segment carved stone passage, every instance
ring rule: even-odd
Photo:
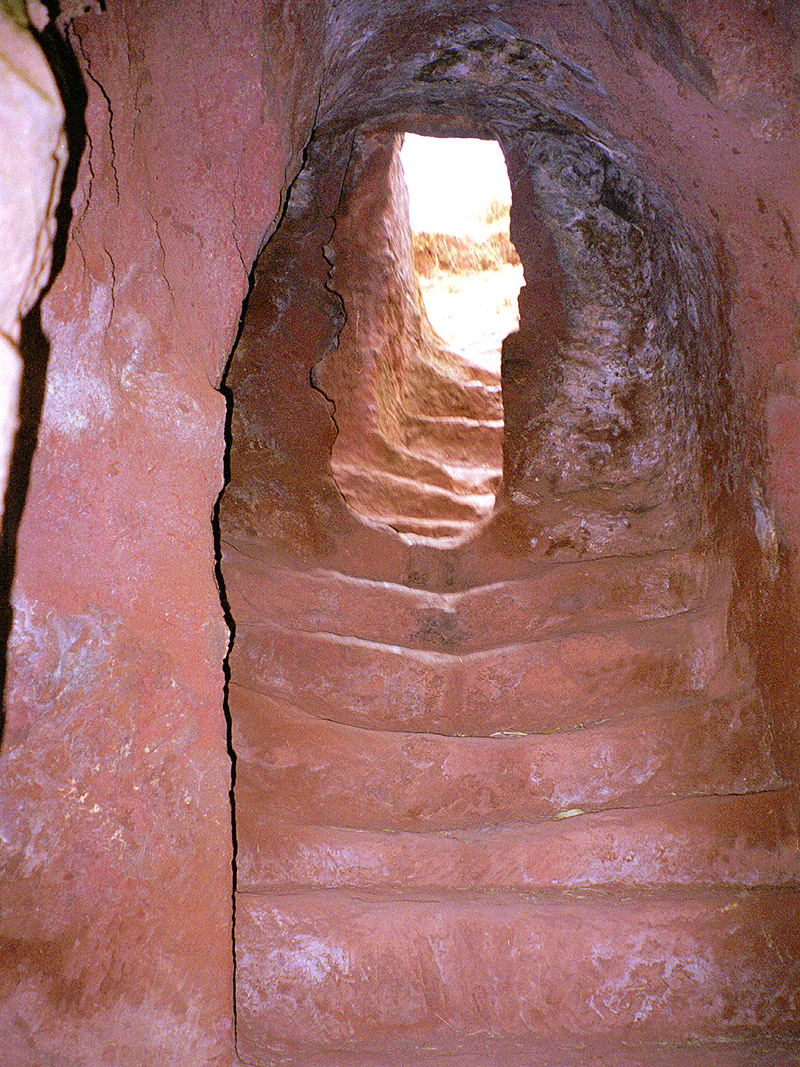
[[[346,320],[336,347],[315,371],[314,381],[333,403],[337,434],[332,455],[332,472],[349,505],[360,515],[418,536],[447,537],[462,535],[492,510],[501,477],[503,412],[499,374],[448,350],[427,319],[415,267],[407,192],[399,155],[400,139],[391,133],[359,137],[355,142],[328,252],[332,262],[330,286],[342,299]],[[477,252],[466,239],[450,238],[453,246],[477,257]],[[492,275],[478,272],[471,276],[476,286]],[[461,280],[455,272],[449,278],[456,284]]]
[[[797,864],[785,865],[791,825],[782,779],[775,766],[767,717],[750,675],[736,671],[725,636],[727,600],[724,572],[688,553],[664,552],[654,557],[543,565],[524,578],[454,591],[366,581],[332,571],[269,568],[236,560],[234,602],[241,632],[232,664],[238,844],[237,967],[239,1048],[246,1061],[269,1063],[273,1047],[326,1048],[390,1041],[455,1053],[477,1032],[499,1039],[619,1032],[662,1039],[734,1029],[755,1016],[776,1021],[792,1006],[778,991],[794,981],[795,914],[777,909],[774,889],[798,875]],[[728,930],[724,916],[735,909],[738,923]]]
[[[275,242],[265,250],[229,380],[235,396],[234,466],[223,516],[226,588],[238,630],[230,662],[237,841],[237,1042],[243,1061],[256,1064],[410,1063],[552,1062],[553,1048],[580,1041],[649,1043],[733,1038],[754,1027],[780,1027],[796,1018],[799,974],[794,801],[742,611],[741,554],[762,571],[760,595],[767,604],[775,563],[755,535],[760,467],[747,449],[747,423],[731,393],[725,281],[711,245],[689,229],[655,185],[588,136],[542,124],[502,134],[514,193],[512,232],[526,271],[518,330],[503,344],[504,482],[495,512],[467,541],[436,545],[358,520],[334,491],[323,407],[346,428],[337,463],[355,497],[359,475],[390,457],[414,485],[405,436],[419,400],[404,391],[403,365],[425,358],[427,339],[408,282],[410,247],[398,240],[391,271],[381,222],[393,214],[392,131],[316,140]],[[251,403],[275,375],[267,353],[293,375],[295,418]],[[293,361],[295,311],[316,291],[311,341]],[[258,503],[266,477],[285,511],[265,517]],[[312,454],[295,429],[313,418],[320,429]],[[424,399],[436,407],[442,381],[430,372]],[[287,265],[290,238],[313,270]],[[296,474],[282,485],[279,470],[303,471],[302,504]],[[432,505],[426,488],[417,504],[421,518]]]
[[[800,1062],[798,605],[800,587],[800,6],[787,0],[0,0],[21,26],[30,10],[63,98],[68,155],[52,250],[49,223],[61,162],[61,111],[32,35],[0,24],[0,357],[10,356],[7,404],[0,411],[3,459],[15,422],[16,368],[22,367],[19,447],[5,497],[1,607],[9,630],[0,753],[0,1067],[790,1067]],[[514,195],[512,237],[525,269],[519,326],[503,343],[500,394],[504,411],[502,488],[492,510],[457,541],[423,534],[451,532],[409,490],[435,484],[435,465],[412,465],[415,430],[434,396],[476,423],[473,397],[445,360],[411,396],[404,371],[429,346],[406,280],[411,266],[379,222],[397,214],[391,147],[399,132],[495,139],[505,154]],[[352,491],[376,457],[398,464],[396,506],[365,520],[349,507],[331,472],[339,449]],[[397,531],[415,500],[415,538]]]

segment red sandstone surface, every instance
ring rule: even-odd
[[[3,334],[24,359],[20,449],[6,498],[5,573],[11,608],[0,775],[0,1060],[9,1067],[406,1066],[435,1062],[454,1067],[752,1067],[800,1064],[797,824],[798,371],[798,20],[794,4],[655,0],[645,3],[306,0],[80,4],[64,1],[57,12],[30,5],[65,102],[69,155],[51,285],[21,328],[48,265],[49,225],[63,152],[49,74],[32,38],[0,21],[0,77],[15,89],[14,140],[20,180],[3,160],[3,219],[14,220],[2,271]],[[525,270],[519,329],[503,343],[500,385],[462,372],[429,332],[419,306],[396,158],[397,133],[495,137],[505,152],[513,192],[512,236]],[[488,519],[469,502],[487,490],[458,471],[502,432],[502,485]],[[345,502],[360,494],[378,508],[367,521]]]

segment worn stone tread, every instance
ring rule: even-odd
[[[362,460],[357,465],[345,459],[334,462],[333,467],[337,482],[342,488],[346,488],[351,480],[357,485],[367,475],[379,490],[384,482],[391,487],[396,481],[409,483],[418,488],[435,488],[459,498],[463,495],[481,497],[489,495],[493,497],[502,474],[501,469],[495,468],[437,463],[430,459],[412,452],[398,452],[385,467],[365,466]]]
[[[366,1040],[356,1049],[340,1046],[332,1051],[297,1046],[281,1050],[280,1067],[440,1067],[798,1067],[800,1063],[800,1037],[793,1028],[788,1031],[754,1035],[720,1036],[710,1040],[694,1041],[684,1039],[656,1042],[646,1042],[629,1038],[592,1036],[589,1040],[558,1038],[546,1040],[531,1036],[521,1040],[491,1037],[482,1031],[461,1037],[451,1032],[415,1041],[396,1035],[384,1035],[380,1041]],[[232,1067],[250,1067],[237,1057]]]
[[[264,567],[243,558],[226,570],[226,590],[237,620],[244,625],[248,619],[278,622],[281,626],[312,632],[318,631],[429,650],[475,651],[580,627],[585,628],[670,616],[699,608],[713,589],[718,597],[730,586],[729,570],[684,551],[647,558],[618,558],[599,561],[542,565],[534,575],[452,592],[435,592],[318,569],[306,571],[285,567]]]
[[[377,429],[373,429],[365,439],[339,443],[331,462],[334,468],[363,468],[365,460],[379,468],[452,489],[455,482],[459,483],[477,476],[483,478],[488,474],[498,476],[502,474],[501,467],[497,462],[489,468],[483,465],[476,467],[474,462],[452,464],[443,463],[441,459],[406,447],[398,442],[385,436]]]
[[[477,425],[489,428],[493,430],[502,430],[505,422],[501,419],[472,418],[464,415],[415,414],[408,415],[408,421],[416,425],[435,427],[441,427],[456,430],[462,429],[471,430]]]
[[[552,818],[565,811],[648,805],[680,795],[748,793],[784,786],[769,748],[765,711],[756,697],[742,695],[739,701],[695,702],[664,714],[664,709],[566,733],[490,738],[370,731],[314,717],[283,702],[232,686],[233,747],[237,753],[237,788],[243,795],[247,781],[259,808],[287,821],[385,831],[457,829]]]
[[[330,891],[267,895],[238,894],[236,914],[238,1048],[245,1058],[295,1044],[321,1048],[373,1039],[386,1032],[418,1041],[454,1040],[476,1034],[504,1038],[625,1035],[629,1039],[701,1038],[721,1033],[738,1036],[743,1028],[796,1024],[800,1002],[800,892],[788,890],[685,890],[675,893],[624,894],[566,893],[544,896],[516,894],[405,894],[393,896]]]
[[[443,519],[455,521],[476,522],[491,510],[495,499],[494,489],[449,490],[440,486],[374,468],[367,467],[359,470],[336,468],[337,484],[351,507],[367,513],[372,520],[383,521],[383,516],[401,515],[406,519]]]
[[[674,886],[678,885],[779,886],[800,882],[800,859],[795,794],[788,790],[739,795],[672,798],[651,807],[625,808],[580,814],[578,808],[567,819],[488,826],[480,829],[433,833],[354,830],[346,827],[294,824],[272,817],[268,810],[259,816],[245,776],[240,788],[244,808],[237,821],[239,891],[264,892],[290,887],[411,889],[582,888],[594,886]]]
[[[290,701],[319,716],[366,728],[490,736],[499,731],[541,731],[566,729],[613,715],[622,704],[646,707],[665,698],[703,692],[717,676],[723,680],[729,654],[725,617],[718,604],[676,616],[554,636],[463,654],[413,649],[347,636],[291,630],[271,624],[240,625],[230,663],[238,684]]]
[[[404,421],[405,444],[407,448],[446,461],[494,466],[495,458],[502,447],[505,423],[501,420],[474,420],[461,417],[410,415]]]
[[[475,528],[475,521],[450,521],[442,519],[425,519],[394,515],[384,515],[379,521],[384,524],[391,527],[406,539],[416,542],[423,541],[434,543],[457,539],[462,539]]]

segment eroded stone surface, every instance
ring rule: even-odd
[[[423,610],[409,589],[441,598],[488,585],[508,599],[555,563],[576,567],[573,598],[547,582],[549,644],[568,630],[585,652],[589,613],[606,611],[603,627],[670,632],[698,671],[660,668],[663,705],[637,720],[643,676],[596,668],[597,683],[616,693],[619,722],[593,725],[594,751],[563,733],[531,740],[393,733],[315,720],[315,707],[273,709],[232,692],[243,799],[266,792],[299,815],[275,850],[276,812],[242,813],[243,868],[257,893],[240,893],[240,1053],[245,1062],[354,1063],[489,1062],[547,1062],[540,1033],[562,1026],[576,1037],[564,1063],[709,1063],[708,1049],[686,1049],[687,1035],[797,1026],[795,797],[787,783],[797,772],[793,638],[783,557],[798,541],[794,436],[798,180],[793,51],[797,26],[791,5],[515,3],[232,3],[222,12],[184,0],[162,8],[65,4],[59,21],[87,84],[87,137],[64,268],[41,311],[51,356],[39,442],[19,544],[3,763],[3,1050],[10,1064],[191,1065],[232,1061],[230,775],[222,697],[226,634],[215,581],[211,515],[222,478],[225,404],[215,388],[235,335],[248,274],[316,127],[282,225],[260,262],[229,385],[235,394],[231,479],[223,510],[224,536],[262,565],[314,570],[333,603],[350,577],[384,585],[363,611],[371,633],[348,635],[384,647],[362,674],[378,691],[425,648],[401,649]],[[514,237],[527,271],[519,334],[506,345],[503,380],[506,420],[505,497],[483,533],[457,550],[409,543],[350,514],[331,479],[332,409],[310,379],[346,326],[326,256],[355,131],[468,133],[479,124],[504,144],[515,188]],[[508,869],[463,826],[447,827],[442,798],[495,819],[503,786],[515,802],[514,758],[475,767],[478,747],[503,755],[539,745],[555,791],[560,774],[646,795],[648,759],[660,759],[657,803],[584,816],[536,793],[536,822],[508,824]],[[510,644],[528,610],[483,610],[478,592],[462,601],[467,658],[483,654],[489,624]],[[626,901],[526,900],[506,884],[528,878],[540,885],[626,885]],[[620,1022],[672,1042],[645,1055],[583,1040]],[[414,634],[438,658],[454,640],[452,602],[438,599]],[[718,1063],[791,1063],[797,1049],[774,1041],[713,1051]],[[443,794],[448,779],[427,774],[434,745],[482,788]],[[386,819],[441,821],[425,835],[366,823],[369,796],[382,798]],[[688,549],[712,578],[670,587],[668,562]],[[679,611],[706,611],[706,627],[641,613],[644,603]],[[289,749],[303,728],[320,792]],[[336,642],[309,637],[287,681],[301,691],[311,645]],[[239,650],[269,630],[243,609]],[[614,578],[606,558],[635,557],[633,583]],[[766,382],[770,468],[758,454]],[[315,593],[303,630],[329,625]],[[342,671],[332,711],[341,714],[351,694]],[[271,625],[292,630],[276,595]],[[578,679],[565,711],[581,718]],[[535,970],[544,946],[554,971]],[[465,704],[480,708],[485,679]]]
[[[586,899],[492,895],[477,899],[460,893],[432,903],[424,894],[374,900],[367,894],[285,894],[267,901],[246,895],[240,896],[242,944],[239,959],[244,1000],[240,1050],[265,1061],[277,1039],[301,1055],[304,1047],[346,1046],[387,1031],[416,1037],[420,1045],[452,1033],[487,1031],[490,1038],[516,1037],[532,1032],[548,1036],[581,1034],[590,1043],[593,1037],[621,1027],[634,1039],[663,1037],[678,1032],[693,1038],[723,1027],[732,1031],[757,1019],[766,1027],[796,1012],[797,983],[795,901],[792,892],[732,894],[718,891],[677,896],[630,896],[622,900],[587,894]],[[787,956],[778,959],[768,948],[773,937],[787,946]]]
[[[793,885],[800,874],[794,807],[797,799],[790,793],[767,792],[756,798],[740,795],[673,798],[661,804],[596,812],[568,809],[568,818],[455,830],[446,832],[370,830],[290,822],[277,811],[270,819],[258,816],[258,789],[251,800],[248,773],[238,787],[242,802],[237,825],[240,845],[238,883],[242,891],[266,893],[302,885],[317,888],[414,890],[497,889],[572,889],[596,886],[620,887],[633,882],[655,888],[697,884],[746,885]]]
[[[277,213],[288,174],[296,167],[312,121],[321,36],[321,9],[313,4],[274,5],[254,16],[247,4],[210,18],[202,5],[180,4],[158,11],[112,3],[80,15],[65,8],[62,25],[88,91],[85,140],[64,266],[42,307],[43,330],[50,347],[44,403],[25,514],[19,534],[2,761],[2,1004],[0,1042],[8,1064],[222,1065],[231,1060],[232,1032],[230,764],[222,702],[227,632],[214,571],[212,512],[222,481],[226,403],[216,388],[236,331],[250,266]]]
[[[363,1062],[392,1062],[375,1050],[379,1030],[395,1028],[409,1062],[424,1049],[480,1063],[468,1039],[482,1033],[484,1055],[503,1060],[491,1041],[526,1031],[532,1047],[549,1027],[585,1035],[622,1029],[629,1037],[723,1033],[747,997],[732,991],[749,968],[732,897],[704,933],[662,918],[674,906],[685,920],[700,899],[691,886],[755,886],[756,911],[773,916],[770,885],[795,886],[790,700],[766,683],[789,658],[778,645],[780,547],[758,442],[758,379],[774,358],[766,333],[786,352],[792,313],[784,297],[772,331],[756,328],[755,304],[767,296],[764,268],[755,264],[770,226],[793,202],[793,181],[783,180],[794,140],[792,108],[769,109],[788,84],[758,60],[739,104],[732,87],[742,66],[724,59],[719,40],[762,34],[768,67],[779,24],[724,12],[733,28],[712,30],[707,9],[670,17],[661,10],[622,6],[605,16],[553,7],[397,7],[379,24],[354,2],[334,27],[314,151],[304,173],[302,213],[292,215],[316,286],[338,290],[346,313],[362,313],[371,336],[362,358],[399,343],[381,315],[406,290],[365,267],[364,291],[346,277],[351,262],[370,264],[366,221],[347,243],[349,131],[357,127],[356,146],[403,128],[451,135],[489,129],[502,142],[514,192],[512,234],[526,271],[518,331],[503,346],[504,486],[494,517],[470,540],[457,546],[410,545],[343,519],[341,504],[332,504],[327,454],[297,449],[281,415],[242,399],[240,421],[271,425],[270,460],[291,469],[294,454],[308,491],[301,507],[284,491],[275,511],[254,464],[234,447],[232,504],[222,515],[237,549],[228,555],[232,605],[239,618],[232,664],[233,743],[239,757],[238,808],[242,907],[236,950],[240,961],[240,1053],[265,1063],[275,1046],[291,1057],[319,1057],[342,1045]],[[334,301],[295,364],[293,409],[322,414],[308,372],[345,406],[352,398],[368,431],[380,417],[406,444],[438,417],[438,397],[427,400],[437,415],[402,406],[396,383],[352,374],[351,361],[360,314],[343,321]],[[548,887],[554,926],[565,939],[544,954],[566,966],[573,947],[564,931],[592,930],[575,959],[597,958],[593,905],[559,897],[574,887],[625,887],[627,917],[608,922],[622,939],[603,979],[524,971],[524,949],[506,952],[520,928],[539,930],[518,894],[503,902],[505,948],[479,959],[498,887]],[[381,479],[350,460],[352,490],[385,502],[372,512],[401,531],[431,514],[445,483],[414,499],[424,469],[391,468],[390,449],[380,451]],[[740,1025],[796,1025],[797,1005],[784,997],[781,940],[788,950],[797,903],[791,891],[783,903],[792,919],[760,952],[763,999]],[[275,338],[275,319],[247,322],[235,375],[242,381],[264,372],[257,369],[258,337]],[[389,163],[365,177],[363,196],[378,219],[391,219]],[[269,263],[256,283],[276,308],[289,255]],[[791,388],[773,402],[774,442],[788,451]],[[590,999],[608,980],[622,998],[605,1021]],[[463,459],[463,425],[449,427],[448,460]],[[648,942],[654,954],[642,973],[626,953]],[[328,240],[329,275],[310,250]],[[636,993],[609,975],[637,974]],[[382,39],[392,41],[392,65],[381,64]],[[331,182],[346,192],[336,215]],[[796,271],[776,243],[774,262]]]

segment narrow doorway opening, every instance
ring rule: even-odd
[[[495,140],[435,138],[406,134],[400,156],[409,193],[409,212],[413,241],[415,267],[428,320],[453,355],[478,375],[483,370],[499,380],[502,340],[519,326],[518,295],[524,280],[522,266],[510,236],[511,189],[502,150]]]
[[[434,138],[392,133],[358,138],[333,242],[332,288],[341,294],[348,319],[337,351],[328,356],[320,376],[325,393],[335,402],[338,433],[332,456],[333,477],[351,509],[366,519],[391,526],[410,540],[463,538],[492,512],[502,479],[504,426],[499,357],[504,338],[518,326],[517,300],[524,273],[509,233],[511,192],[501,147],[493,140]]]

